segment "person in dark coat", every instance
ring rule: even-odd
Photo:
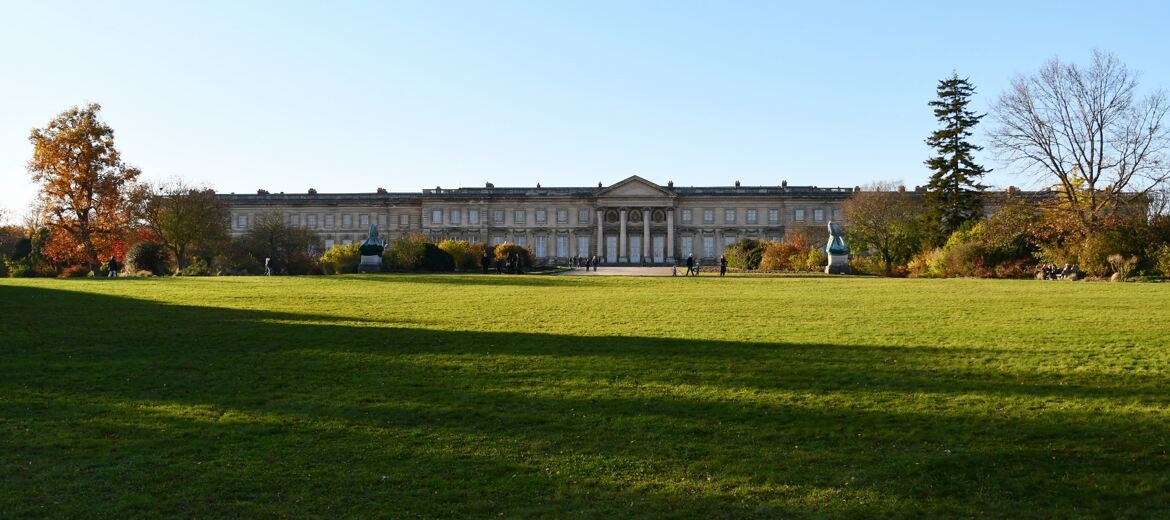
[[[727,260],[725,255],[721,255],[719,260],[720,266],[720,276],[725,276],[727,269]]]
[[[690,276],[694,270],[695,266],[693,254],[687,256],[688,257],[686,261],[686,271],[684,276]]]

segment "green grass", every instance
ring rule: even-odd
[[[341,276],[319,277],[0,281],[0,517],[487,517],[973,517],[1167,517],[1170,513],[1170,285],[805,277],[653,278],[525,276]]]

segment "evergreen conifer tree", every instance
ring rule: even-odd
[[[987,188],[981,182],[983,176],[990,171],[975,163],[971,153],[983,149],[967,141],[974,127],[985,115],[978,115],[967,108],[976,89],[967,78],[960,78],[954,72],[951,77],[940,81],[937,88],[938,99],[928,102],[941,126],[925,142],[938,153],[926,161],[926,165],[933,171],[925,196],[927,231],[935,235],[932,240],[941,244],[957,229],[965,223],[982,217],[982,191]]]

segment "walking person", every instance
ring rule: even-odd
[[[725,255],[721,255],[719,260],[720,266],[720,277],[725,276],[727,269],[727,260]]]
[[[270,257],[266,257],[264,262],[265,272],[265,276],[271,276],[272,274],[271,258]]]
[[[110,278],[116,278],[119,269],[118,263],[115,257],[112,254],[107,263],[107,268],[108,272],[107,277]]]
[[[686,271],[684,276],[690,276],[693,272],[695,267],[695,263],[694,259],[693,254],[688,255],[686,262]]]

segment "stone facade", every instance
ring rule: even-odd
[[[820,240],[829,221],[841,221],[840,206],[855,189],[777,186],[689,187],[660,186],[635,175],[609,187],[495,188],[426,189],[419,193],[301,194],[224,195],[232,207],[231,229],[234,235],[245,233],[261,214],[280,213],[288,224],[311,228],[323,238],[323,247],[363,240],[370,224],[377,224],[383,239],[391,240],[405,234],[421,232],[435,241],[448,238],[495,244],[509,242],[528,246],[537,258],[560,263],[573,256],[597,256],[606,264],[667,264],[686,258],[689,253],[709,263],[719,257],[726,245],[743,238],[779,240],[787,232],[800,231]]]

